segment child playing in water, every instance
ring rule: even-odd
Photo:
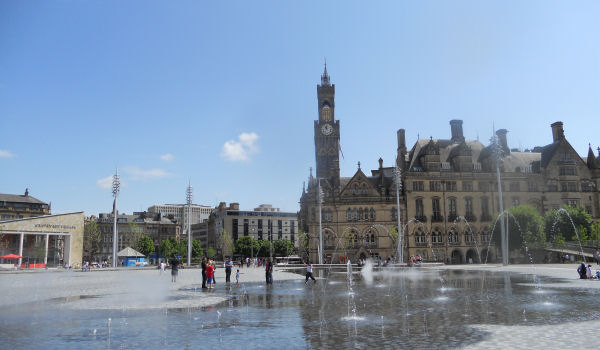
[[[239,278],[240,274],[239,269],[237,269],[236,276],[236,285],[239,285]]]

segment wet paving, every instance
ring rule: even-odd
[[[303,280],[280,281],[268,287],[261,283],[248,283],[227,288],[221,283],[215,292],[226,294],[229,300],[212,307],[184,307],[153,309],[78,309],[71,306],[80,303],[92,303],[102,298],[95,295],[67,298],[56,298],[0,308],[0,340],[8,348],[89,349],[191,349],[202,348],[245,349],[251,348],[290,349],[389,348],[452,348],[473,346],[490,339],[490,331],[478,326],[547,326],[600,319],[600,302],[595,289],[554,288],[562,280],[505,272],[413,269],[409,270],[385,270],[364,276],[354,272],[351,285],[344,270],[316,271],[318,282],[305,285]],[[188,288],[180,292],[200,298],[210,295],[200,289]]]

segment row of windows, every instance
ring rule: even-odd
[[[357,208],[352,208],[354,209],[348,208],[346,212],[346,215],[347,221],[375,221],[376,219],[376,213],[374,209],[375,208]]]
[[[440,192],[444,191],[451,192],[457,192],[457,181],[429,181],[429,190],[433,192]],[[482,192],[497,191],[497,184],[493,182],[478,182],[478,191]],[[564,192],[577,192],[577,182],[573,181],[564,181],[560,183],[560,189]],[[592,182],[581,182],[581,192],[591,192],[596,185]],[[508,187],[510,192],[520,192],[522,189],[520,182],[510,182]],[[413,191],[424,191],[424,181],[413,181]],[[462,192],[473,192],[473,183],[464,181],[462,183]],[[539,188],[537,182],[527,182],[527,191],[532,192],[538,192]],[[547,187],[547,191],[552,192],[558,192],[558,184],[550,183]],[[505,191],[505,184],[501,185]]]

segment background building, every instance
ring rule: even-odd
[[[192,204],[190,209],[186,204],[166,204],[164,205],[155,205],[148,208],[148,213],[155,214],[159,214],[164,217],[168,218],[178,223],[182,234],[186,234],[186,230],[188,211],[191,210],[190,223],[192,225],[200,223],[209,218],[209,216],[213,209],[212,207]]]
[[[158,248],[162,240],[173,238],[180,239],[180,228],[177,222],[157,214],[145,212],[136,212],[132,215],[120,214],[117,215],[117,226],[119,241],[117,247],[118,251],[129,246],[135,249],[138,239],[144,235],[148,236],[153,240],[156,254],[158,252]],[[101,238],[100,250],[97,256],[85,256],[90,260],[94,261],[99,260],[108,260],[112,257],[113,241],[113,227],[114,217],[112,213],[101,213],[98,218],[92,217],[89,219],[96,221],[99,230],[101,234]]]
[[[231,203],[228,207],[225,202],[221,202],[217,208],[212,213],[208,223],[207,242],[207,246],[214,247],[218,254],[223,254],[228,255],[232,253],[232,247],[223,247],[220,238],[222,230],[224,230],[231,235],[232,243],[242,236],[249,236],[258,240],[267,240],[271,242],[278,239],[285,239],[290,240],[295,246],[297,241],[298,225],[297,214],[289,212],[281,212],[278,208],[274,208],[270,205],[266,204],[261,205],[253,210],[239,210],[239,203]]]
[[[596,219],[600,217],[598,182],[600,175],[598,159],[590,147],[587,158],[580,157],[565,138],[562,121],[551,124],[552,142],[545,146],[523,151],[508,148],[507,129],[497,130],[494,143],[486,147],[477,140],[465,140],[461,120],[450,120],[450,139],[418,139],[409,152],[406,145],[404,128],[397,131],[398,146],[396,162],[393,167],[383,167],[383,160],[379,158],[379,168],[367,175],[360,169],[360,161],[353,177],[340,177],[339,164],[339,145],[340,135],[339,120],[335,120],[335,90],[325,69],[317,89],[319,118],[314,123],[316,178],[311,172],[308,183],[301,196],[299,217],[301,229],[309,235],[309,259],[318,262],[319,233],[318,190],[320,184],[324,197],[321,211],[325,262],[342,262],[347,259],[396,256],[398,231],[394,176],[394,168],[401,170],[402,188],[400,194],[404,257],[420,254],[425,260],[459,263],[484,260],[490,261],[498,257],[497,247],[493,246],[488,250],[492,227],[499,212],[522,203],[537,207],[540,213],[566,205],[583,207]],[[504,208],[499,208],[496,174],[496,157],[499,157]]]
[[[0,221],[0,255],[15,254],[23,257],[23,259],[0,261],[0,264],[5,264],[9,266],[16,263],[25,267],[58,267],[66,264],[70,265],[82,262],[84,216],[83,212],[76,212],[56,215],[52,215]]]
[[[50,214],[50,205],[29,195],[28,189],[26,189],[24,195],[0,194],[0,220],[18,219],[39,216]]]

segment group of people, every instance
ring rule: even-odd
[[[409,260],[408,261],[409,266],[415,265],[420,265],[422,262],[422,257],[419,255],[415,255],[417,256],[410,256]]]
[[[584,262],[583,262],[578,266],[577,271],[580,277],[580,279],[600,279],[600,270],[597,270],[595,275],[592,274],[591,264],[587,264],[587,268]]]

